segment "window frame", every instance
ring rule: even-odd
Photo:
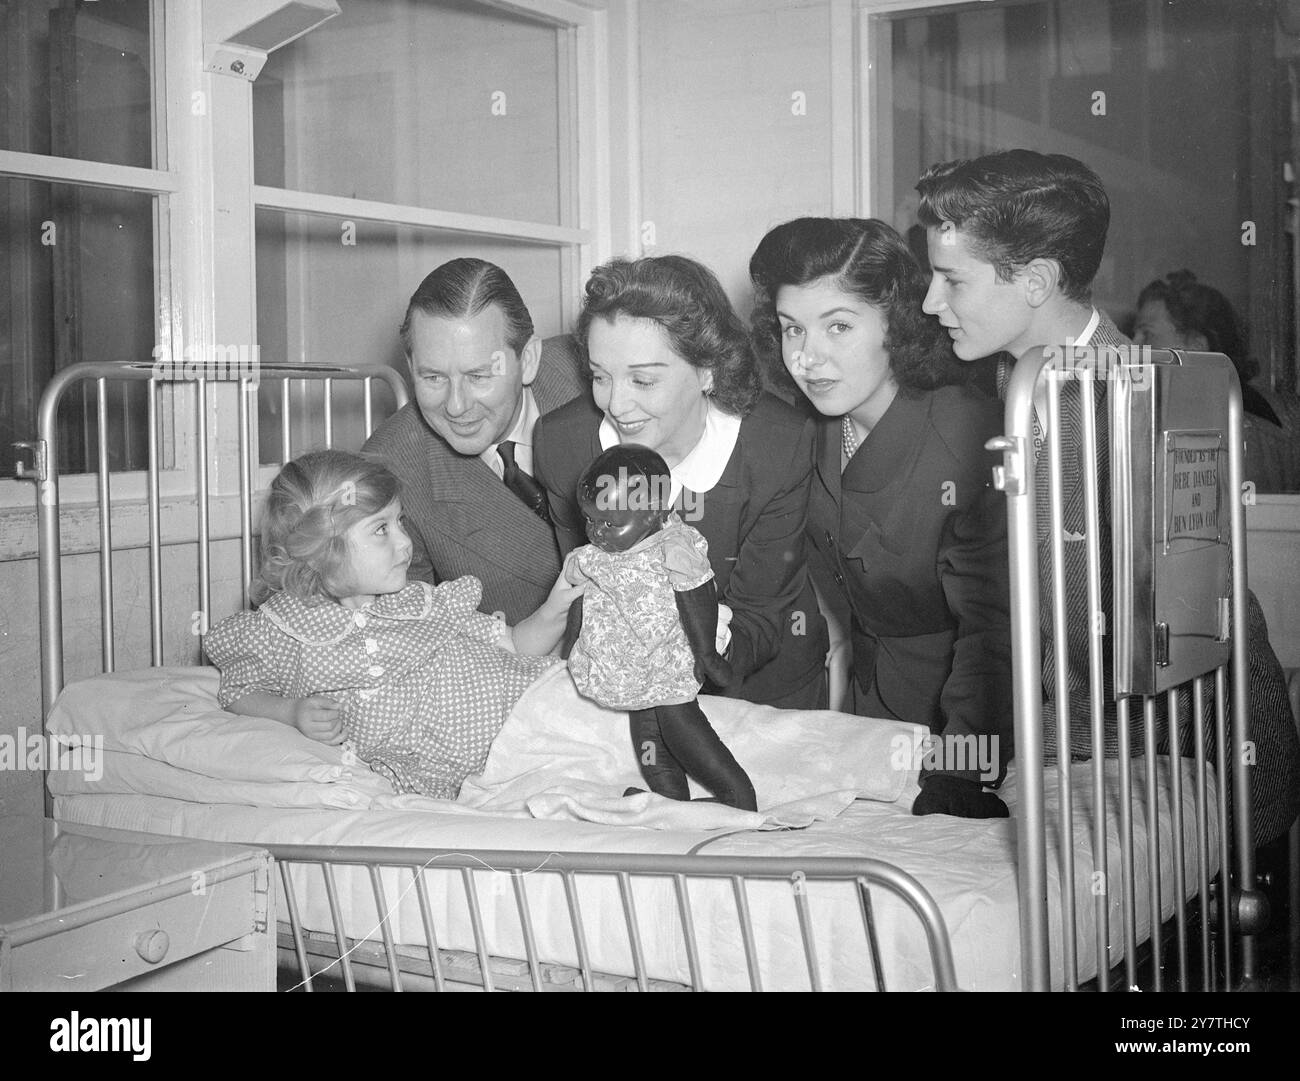
[[[558,36],[557,49],[560,59],[557,90],[562,101],[567,93],[570,108],[561,110],[559,186],[563,204],[561,220],[575,223],[568,225],[530,221],[253,184],[252,191],[253,214],[263,210],[320,217],[335,221],[363,221],[386,226],[433,230],[505,240],[521,240],[554,245],[560,253],[561,324],[571,326],[576,322],[578,290],[594,266],[611,256],[611,200],[608,151],[609,111],[607,80],[608,26],[604,0],[585,6],[563,0],[474,0],[478,7],[500,9],[554,27]],[[289,357],[301,353],[292,344],[295,332],[291,319]],[[290,297],[297,292],[290,282]]]
[[[887,118],[892,114],[892,21],[900,17],[979,9],[987,0],[830,0],[832,7],[853,6],[855,66],[861,73],[855,101],[855,161],[866,161],[866,168],[853,178],[855,189],[854,215],[891,220],[895,203],[892,169],[894,155],[892,128]],[[1268,320],[1262,338],[1254,332],[1256,359],[1263,367],[1262,380],[1264,386],[1286,388],[1300,375],[1300,356],[1287,358],[1281,345],[1285,338],[1277,321]],[[1277,265],[1261,260],[1253,263],[1250,275],[1251,304],[1237,313],[1253,333],[1261,324],[1260,308],[1268,308],[1266,283],[1271,281]],[[1291,321],[1300,336],[1300,241],[1293,257],[1298,273],[1293,295]],[[1002,0],[1003,7],[1035,3],[1041,0]],[[1255,170],[1251,183],[1258,187],[1260,172]],[[1160,4],[1148,0],[1158,11]],[[864,147],[872,153],[860,153]]]
[[[475,0],[481,6],[506,10],[553,25],[561,36],[561,93],[570,92],[569,124],[561,127],[561,193],[569,202],[567,227],[265,187],[253,184],[252,83],[242,77],[205,71],[202,9],[190,0],[150,0],[155,165],[152,169],[0,150],[0,176],[141,192],[154,196],[155,341],[173,357],[209,356],[218,341],[256,342],[255,281],[255,216],[261,208],[556,244],[569,254],[561,260],[562,318],[567,326],[576,318],[578,284],[611,253],[609,161],[608,4],[605,0]],[[160,390],[159,415],[163,442],[159,483],[164,503],[191,500],[198,485],[191,462],[197,450],[193,387],[177,385]],[[28,478],[1,478],[0,483],[0,562],[34,556],[36,485]],[[94,551],[98,542],[96,474],[66,474],[58,478],[64,548]],[[238,492],[236,434],[227,409],[217,412],[216,401],[234,388],[210,383],[209,430],[217,455],[209,463],[209,491],[215,496]],[[147,474],[143,471],[112,474],[113,504],[144,499]],[[164,514],[164,544],[183,539],[188,528],[170,529]]]
[[[199,13],[185,10],[182,0],[150,0],[150,66],[152,82],[153,169],[0,149],[0,178],[126,191],[153,196],[154,295],[153,311],[157,344],[184,341],[186,327],[171,298],[187,292],[169,255],[183,238],[177,236],[176,206],[186,195],[186,175],[177,162],[178,100],[177,73],[183,69],[181,32],[184,22],[199,23]],[[29,478],[0,477],[0,515],[34,508],[35,486]],[[89,504],[96,500],[95,474],[68,474],[60,479],[60,502],[67,504]],[[193,454],[193,433],[175,421],[169,408],[161,428],[173,438],[163,460],[180,461],[187,449]],[[116,499],[145,498],[145,472],[116,473]],[[160,472],[160,489],[168,494],[184,490],[183,470],[167,469]],[[0,541],[0,561],[24,556],[29,545]],[[30,549],[34,549],[34,516]],[[195,36],[201,39],[201,30],[194,25]]]

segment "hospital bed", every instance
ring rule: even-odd
[[[1159,754],[1157,725],[1147,724],[1135,757],[1044,764],[1036,516],[1060,509],[1056,468],[1050,507],[1035,506],[1034,471],[1059,451],[1059,422],[1041,452],[1033,451],[1036,407],[1054,418],[1064,386],[1101,387],[1114,447],[1084,423],[1085,456],[1121,459],[1131,480],[1135,454],[1166,484],[1173,460],[1160,445],[1159,403],[1194,370],[1222,383],[1231,405],[1199,425],[1222,435],[1211,485],[1225,521],[1220,548],[1240,552],[1240,505],[1222,494],[1240,489],[1241,408],[1235,380],[1224,360],[1157,354],[1133,370],[1097,372],[1059,355],[1028,356],[1015,370],[997,485],[1007,493],[1012,534],[1017,759],[1001,792],[1013,817],[987,823],[909,813],[915,783],[859,800],[793,828],[777,820],[758,828],[647,828],[454,805],[397,796],[334,760],[299,763],[288,776],[230,777],[230,761],[265,762],[255,724],[237,753],[222,743],[235,719],[216,709],[214,673],[198,669],[197,635],[176,628],[217,619],[245,603],[254,564],[257,496],[280,462],[315,444],[358,446],[373,427],[377,396],[406,401],[401,379],[390,368],[260,368],[252,379],[199,365],[166,373],[151,365],[81,364],[58,374],[41,401],[39,439],[30,447],[39,526],[43,714],[64,737],[103,735],[115,766],[96,783],[59,769],[47,773],[48,812],[64,822],[258,844],[279,863],[278,914],[286,987],[357,986],[553,989],[995,989],[1133,986],[1237,987],[1255,975],[1252,935],[1259,930],[1244,768],[1224,784],[1212,764],[1248,734],[1244,687],[1242,560],[1214,565],[1232,581],[1227,612],[1214,609],[1227,636],[1194,675],[1194,756]],[[60,476],[56,456],[59,402],[70,391],[92,395],[100,418],[96,498],[100,512],[98,658],[79,658],[79,675],[105,674],[66,687],[63,563],[60,539]],[[147,510],[148,648],[119,646],[124,621],[114,567],[132,554],[113,549],[114,486],[141,481]],[[111,384],[126,380],[147,384],[149,464],[142,477],[112,474],[103,405]],[[1118,717],[1147,716],[1174,692],[1132,680]],[[755,708],[706,697],[705,710],[721,724],[753,725]],[[192,503],[194,540],[175,545],[163,532]],[[758,719],[810,726],[848,721],[837,714],[774,718],[774,710]],[[1102,561],[1113,557],[1087,530],[1089,588]],[[1107,629],[1099,627],[1093,658],[1098,689]],[[302,437],[289,418],[304,406],[314,427]],[[1095,477],[1087,486],[1090,521],[1100,506]],[[1228,732],[1228,669],[1238,672]],[[180,476],[184,499],[160,494]],[[294,753],[329,754],[304,739]],[[1063,597],[1049,571],[1042,593]],[[171,739],[184,723],[195,739]]]

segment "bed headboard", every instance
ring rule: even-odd
[[[64,685],[64,627],[61,526],[61,485],[73,479],[60,475],[60,405],[75,394],[92,397],[95,462],[93,499],[97,512],[101,671],[115,670],[119,629],[115,622],[114,552],[147,548],[149,664],[164,665],[164,600],[194,614],[194,642],[213,617],[213,542],[239,539],[239,589],[230,590],[246,608],[253,571],[256,502],[265,477],[294,455],[317,446],[351,445],[359,448],[375,427],[377,383],[385,416],[408,401],[407,387],[397,370],[384,365],[292,367],[263,364],[186,363],[82,363],[57,372],[43,393],[38,412],[38,439],[19,445],[30,453],[31,465],[19,472],[36,483],[43,718]],[[121,422],[109,413],[110,392],[139,382],[145,384],[146,470],[122,473],[111,468],[123,456],[110,437]],[[192,543],[198,572],[186,575],[187,590],[195,582],[192,603],[165,593],[164,548]],[[127,527],[129,518],[144,518],[139,532]],[[115,523],[128,535],[114,544]]]
[[[1022,955],[1028,989],[1050,987],[1044,748],[1069,748],[1092,761],[1092,867],[1108,867],[1105,760],[1118,758],[1120,901],[1127,983],[1136,985],[1137,937],[1134,896],[1143,868],[1134,868],[1133,815],[1145,816],[1147,837],[1159,837],[1156,769],[1160,731],[1172,747],[1194,747],[1196,822],[1183,823],[1180,768],[1169,768],[1172,797],[1164,813],[1172,816],[1179,974],[1188,970],[1184,875],[1199,874],[1205,978],[1214,979],[1208,924],[1219,926],[1223,981],[1251,977],[1259,895],[1255,894],[1249,770],[1239,749],[1249,740],[1245,526],[1243,506],[1243,421],[1240,388],[1230,361],[1220,354],[1179,353],[1125,346],[1034,349],[1016,364],[1006,400],[1006,434],[989,445],[1005,455],[994,482],[1008,496],[1016,756],[1018,764]],[[1103,874],[1094,884],[1092,912],[1075,911],[1070,858],[1062,860],[1062,927],[1095,920],[1099,972],[1109,971],[1114,887]],[[1236,878],[1230,903],[1209,908],[1208,866],[1217,864],[1226,878],[1232,829]],[[1068,751],[1057,755],[1062,804],[1057,852],[1072,852]],[[1152,843],[1145,873],[1155,912],[1161,909],[1158,852]],[[1211,808],[1209,760],[1233,762],[1230,781],[1220,770],[1216,806]],[[1064,935],[1066,985],[1075,985],[1075,934]],[[1151,943],[1155,990],[1161,989],[1161,941],[1157,934]],[[1207,853],[1210,815],[1218,815],[1218,859]],[[1196,835],[1193,868],[1184,867],[1184,833]],[[1138,755],[1145,764],[1145,800],[1132,773]],[[1241,948],[1242,972],[1232,973],[1232,935]],[[1231,736],[1227,733],[1229,671],[1231,678]]]

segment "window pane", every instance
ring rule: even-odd
[[[0,70],[4,91],[0,98],[0,149],[143,167],[153,167],[149,0],[100,0],[72,3],[62,0],[0,0]]]
[[[1273,379],[1286,386],[1294,356],[1291,191],[1290,73],[1295,40],[1276,35],[1273,0],[1206,0],[1169,4],[1147,0],[1041,0],[1037,2],[968,5],[962,10],[892,21],[892,107],[881,126],[892,133],[892,159],[878,212],[904,230],[914,222],[916,178],[932,163],[1018,146],[1074,156],[1098,171],[1110,197],[1112,216],[1104,259],[1095,283],[1094,302],[1121,323],[1134,312],[1139,291],[1150,282],[1185,267],[1225,294],[1251,329],[1251,354],[1262,362],[1274,358]]]
[[[83,361],[151,361],[155,335],[154,296],[153,195],[0,178],[0,259],[10,284],[0,303],[0,434],[5,476],[14,475],[11,442],[36,438],[36,408],[42,391],[54,372]],[[134,384],[109,394],[109,462],[114,470],[143,468],[146,463],[142,385]],[[60,472],[80,472],[95,467],[97,426],[94,393],[66,395],[59,427]]]
[[[319,29],[273,53],[254,86],[255,178],[263,185],[552,224],[572,224],[562,192],[561,107],[572,108],[558,92],[562,76],[560,31],[496,9],[467,3],[431,3],[426,0],[355,0]]]
[[[537,333],[544,338],[569,329],[561,325],[561,269],[566,250],[552,245],[502,240],[357,221],[354,231],[336,219],[264,210],[257,213],[257,304],[260,359],[264,364],[323,365],[388,364],[406,376],[406,363],[397,333],[410,297],[425,275],[447,260],[470,255],[497,263],[512,277],[531,313]],[[357,449],[364,440],[360,386],[334,386],[334,443],[342,449]],[[294,454],[324,444],[324,412],[321,389],[295,387],[294,417],[310,416],[311,423],[293,428],[290,445]],[[269,381],[260,388],[261,446],[263,462],[280,461],[281,409],[279,385]],[[382,417],[392,410],[386,391],[375,397],[376,416]]]

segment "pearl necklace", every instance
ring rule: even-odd
[[[850,416],[846,415],[842,419],[842,452],[846,462],[852,459],[859,445]]]

